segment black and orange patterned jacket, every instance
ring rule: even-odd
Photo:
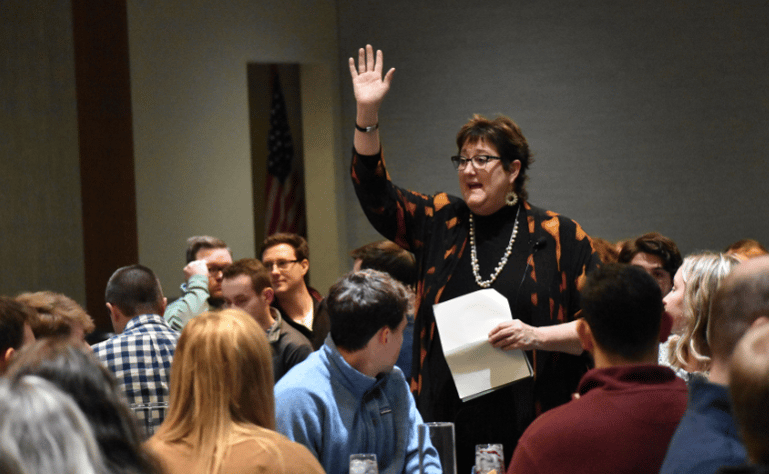
[[[427,196],[392,185],[381,155],[359,156],[353,150],[352,179],[361,207],[371,223],[382,235],[415,254],[419,273],[415,329],[415,358],[413,363],[411,386],[419,405],[436,402],[424,398],[422,388],[431,382],[425,370],[424,358],[434,338],[436,329],[432,305],[439,302],[442,293],[468,243],[468,207],[462,199],[443,193]],[[525,277],[523,288],[529,290],[532,309],[532,324],[537,327],[572,321],[579,316],[579,293],[588,272],[600,264],[589,237],[576,222],[552,212],[539,209],[524,202],[529,234],[535,241],[543,237],[547,243],[529,257],[530,270]],[[539,412],[568,401],[582,375],[589,367],[588,357],[545,351],[533,351],[530,355],[535,371],[535,395]]]

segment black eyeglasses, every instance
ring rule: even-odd
[[[477,155],[471,158],[466,158],[460,155],[458,156],[452,156],[451,159],[453,165],[457,171],[461,171],[465,169],[470,161],[473,165],[476,170],[481,170],[485,169],[490,160],[499,160],[501,157],[486,155]]]
[[[299,260],[287,260],[267,261],[263,261],[263,265],[269,270],[272,270],[275,266],[282,271],[288,269],[291,264],[299,262]]]

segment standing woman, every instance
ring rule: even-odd
[[[179,338],[172,367],[169,412],[156,433],[147,443],[148,448],[156,454],[165,474],[228,473],[241,474],[262,472],[285,473],[324,473],[322,467],[305,447],[288,439],[274,431],[275,421],[271,348],[261,327],[245,312],[234,308],[217,312],[203,313],[188,322]]]
[[[450,158],[457,170],[462,199],[442,193],[430,197],[400,188],[390,182],[382,157],[378,131],[378,111],[392,80],[394,68],[383,76],[382,53],[367,46],[359,51],[357,68],[352,57],[349,62],[357,106],[352,175],[358,199],[370,222],[382,235],[416,254],[419,276],[417,296],[412,387],[419,409],[426,421],[450,421],[456,424],[458,472],[468,472],[474,461],[474,444],[503,442],[507,464],[518,438],[537,413],[568,401],[587,365],[575,330],[580,290],[587,272],[600,263],[587,234],[574,221],[528,204],[525,186],[526,174],[531,161],[528,145],[517,125],[505,116],[491,121],[477,115],[460,129],[457,138],[458,155]],[[536,370],[534,379],[522,381],[468,402],[460,401],[443,354],[431,305],[485,288],[494,288],[509,300],[514,320],[500,325],[489,333],[489,344],[505,350],[524,349]]]

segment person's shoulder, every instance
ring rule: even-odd
[[[327,368],[321,359],[319,351],[315,351],[308,356],[305,360],[296,365],[289,371],[276,383],[275,388],[276,403],[280,402],[280,398],[301,396],[315,392],[321,392],[326,390],[330,383]]]

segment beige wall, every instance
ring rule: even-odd
[[[0,220],[0,295],[14,295],[22,291],[50,290],[65,293],[83,304],[85,299],[83,235],[81,203],[74,65],[74,55],[71,6],[69,2],[40,0],[20,1],[13,0],[0,4],[0,105]]]
[[[229,243],[236,258],[254,256],[257,243],[254,239],[248,117],[247,63],[301,63],[305,162],[333,165],[306,165],[310,177],[307,187],[310,243],[313,262],[312,284],[324,292],[347,264],[337,236],[338,221],[338,158],[338,83],[336,2],[230,0],[218,2],[129,2],[128,8],[137,189],[139,248],[140,262],[156,270],[169,297],[177,296],[182,279],[183,255],[186,237],[197,234],[216,235]]]

